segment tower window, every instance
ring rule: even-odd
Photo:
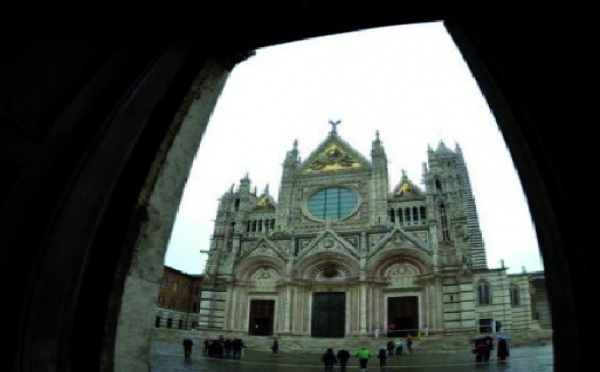
[[[510,301],[512,306],[519,306],[521,303],[519,286],[515,285],[511,285],[510,288]]]
[[[487,305],[491,304],[491,296],[490,287],[489,283],[483,281],[478,284],[477,289],[477,301],[479,305]]]

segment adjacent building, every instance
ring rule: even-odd
[[[198,328],[198,315],[200,307],[200,298],[201,286],[203,277],[200,275],[194,275],[188,274],[168,266],[164,266],[164,273],[160,286],[154,326],[157,328],[164,327],[184,330]]]

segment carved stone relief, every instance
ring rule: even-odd
[[[385,277],[389,278],[390,286],[396,288],[400,287],[410,287],[415,285],[415,279],[420,273],[419,269],[411,264],[405,263],[399,263],[388,268],[385,273]]]
[[[257,287],[274,287],[276,283],[280,278],[279,274],[275,270],[271,268],[260,268],[251,276],[250,281]]]
[[[334,262],[328,262],[318,266],[310,275],[310,279],[314,281],[343,280],[350,277],[350,272],[347,268],[337,264]]]

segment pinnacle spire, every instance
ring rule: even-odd
[[[336,127],[341,123],[341,120],[333,121],[334,120],[329,120],[329,124],[332,126],[332,130],[330,131],[330,135],[337,135],[337,131]]]

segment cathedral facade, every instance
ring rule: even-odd
[[[485,332],[532,329],[548,318],[547,307],[536,304],[535,285],[530,274],[509,275],[504,267],[488,269],[485,249],[467,168],[460,146],[450,149],[442,142],[427,151],[427,162],[423,162],[421,188],[403,172],[399,183],[390,188],[388,180],[388,160],[379,133],[375,134],[369,159],[358,152],[337,133],[337,123],[331,122],[332,129],[320,144],[305,160],[301,160],[296,141],[285,157],[277,200],[270,195],[268,187],[261,193],[252,190],[249,177],[242,178],[238,188],[233,187],[221,196],[204,276],[198,323],[200,328],[260,336],[277,336],[326,338],[369,337],[378,332],[397,335],[438,333]]]

